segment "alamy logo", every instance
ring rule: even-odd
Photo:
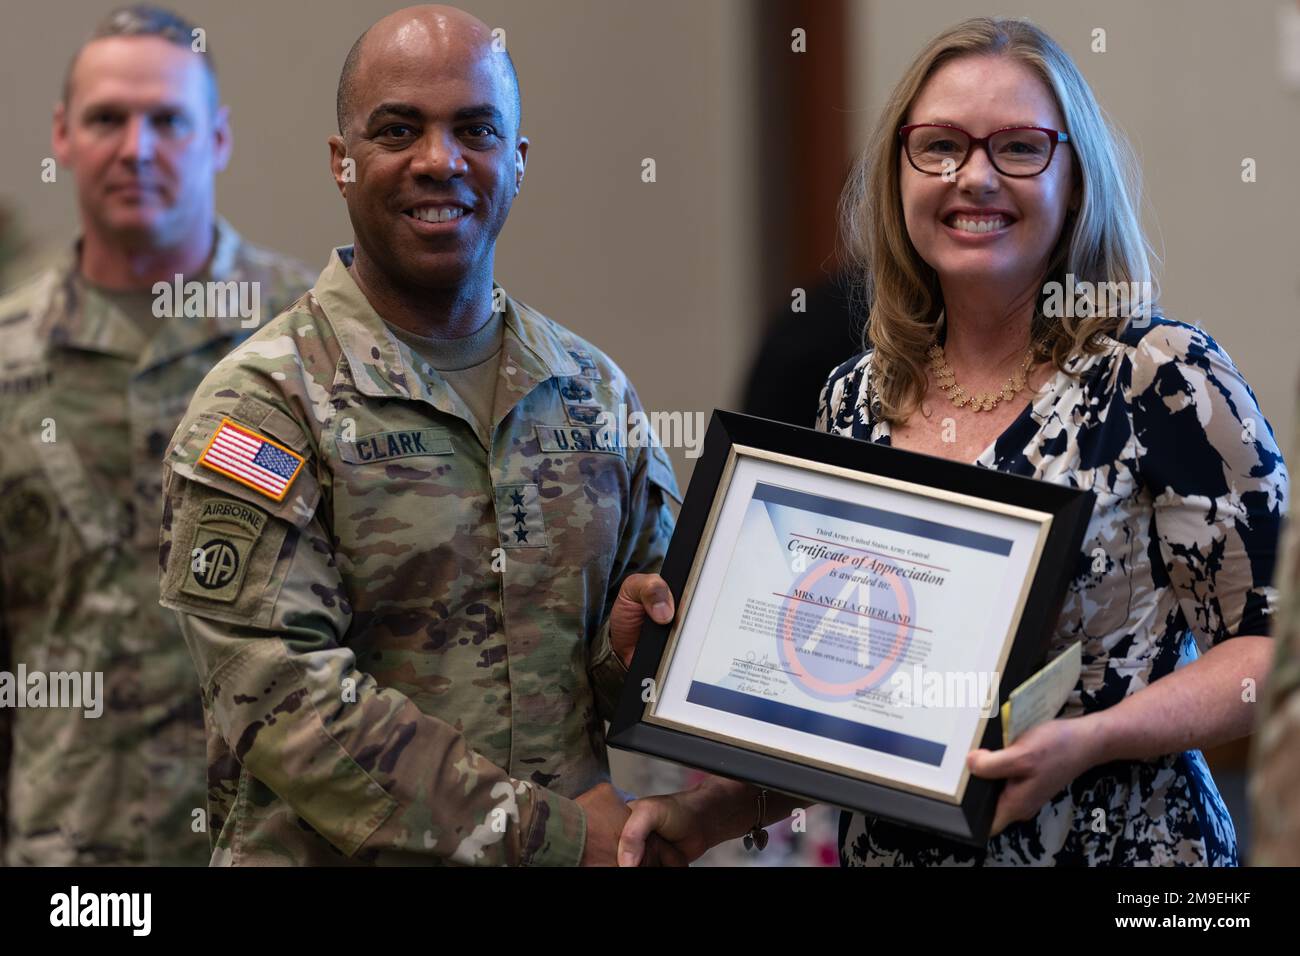
[[[602,410],[596,413],[591,424],[598,426],[599,443],[604,447],[661,447],[685,449],[685,457],[693,459],[700,455],[707,425],[705,414],[701,411],[652,411],[634,410],[630,412],[626,403],[620,403],[616,412],[611,410]]]
[[[85,717],[92,719],[100,717],[103,711],[103,672],[58,671],[47,673],[40,671],[28,671],[25,663],[18,663],[17,672],[0,671],[0,708],[59,708],[82,709]]]
[[[260,283],[256,281],[184,281],[183,274],[175,274],[174,283],[156,282],[152,288],[154,296],[153,315],[158,318],[191,317],[240,318],[242,328],[256,327],[260,318]]]
[[[81,893],[77,885],[73,885],[69,893],[56,893],[51,898],[50,924],[55,927],[131,927],[134,936],[148,936],[151,930],[151,893]]]
[[[1152,282],[1092,282],[1078,279],[1072,273],[1065,276],[1065,283],[1050,281],[1044,285],[1043,315],[1047,318],[1071,318],[1112,317],[1130,320],[1133,327],[1144,328],[1150,324],[1154,297]]]
[[[952,671],[926,670],[914,663],[909,670],[904,667],[891,675],[890,704],[897,707],[976,709],[985,718],[997,712],[1000,672]]]

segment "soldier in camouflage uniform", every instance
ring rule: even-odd
[[[337,250],[309,295],[225,359],[204,382],[166,454],[166,508],[161,545],[163,604],[177,609],[202,680],[209,731],[209,797],[217,864],[611,864],[627,808],[609,785],[604,735],[643,616],[669,619],[672,595],[657,574],[673,524],[668,502],[679,495],[667,455],[653,443],[622,442],[604,418],[641,409],[636,392],[619,367],[597,349],[509,295],[492,281],[493,248],[522,177],[528,140],[518,137],[517,87],[507,57],[491,50],[488,27],[450,7],[403,10],[371,28],[349,55],[340,84],[340,136],[332,138],[335,177],[348,205],[357,244]],[[500,350],[476,367],[487,370],[486,391],[425,361],[439,342],[473,337],[499,324]]]
[[[56,120],[61,162],[76,173],[84,236],[55,264],[0,301],[0,671],[102,673],[101,715],[70,706],[16,709],[14,700],[0,701],[0,792],[3,860],[8,864],[203,864],[209,855],[204,813],[204,738],[198,682],[173,614],[159,607],[155,556],[162,511],[161,458],[196,386],[223,355],[310,286],[310,275],[297,263],[249,245],[212,211],[212,155],[223,149],[214,130],[215,88],[203,58],[189,51],[190,27],[162,10],[134,9],[110,15],[70,69],[69,91]],[[180,273],[184,282],[257,283],[262,315],[154,314],[152,284]],[[129,257],[143,272],[114,268]]]
[[[1287,519],[1282,540],[1277,582],[1279,605],[1274,625],[1274,659],[1261,704],[1263,713],[1253,740],[1251,787],[1252,803],[1252,865],[1300,866],[1300,738],[1300,522],[1291,514]],[[1298,401],[1296,424],[1291,446],[1294,455],[1300,456],[1300,405]]]

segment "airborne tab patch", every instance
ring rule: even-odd
[[[190,568],[181,588],[182,592],[214,601],[231,602],[239,595],[253,548],[266,526],[266,513],[234,499],[210,498],[204,502],[190,550]]]
[[[289,488],[304,463],[304,458],[282,445],[234,423],[228,418],[224,418],[198,460],[199,464],[226,476],[278,502],[283,500]]]

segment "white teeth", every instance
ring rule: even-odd
[[[412,210],[410,215],[417,220],[434,223],[451,221],[460,218],[465,214],[465,210],[459,207],[425,207]]]
[[[954,221],[953,226],[961,231],[972,233],[984,233],[994,231],[1002,228],[1009,224],[1008,220],[1002,217],[989,220],[977,220],[958,217]]]

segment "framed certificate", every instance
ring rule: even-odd
[[[715,411],[662,571],[679,609],[671,625],[645,624],[608,739],[612,746],[657,756],[809,799],[931,830],[972,845],[986,842],[1001,782],[974,778],[965,767],[970,749],[1001,747],[1000,702],[1043,663],[1067,583],[1076,571],[1094,496],[1088,492],[738,414]]]

